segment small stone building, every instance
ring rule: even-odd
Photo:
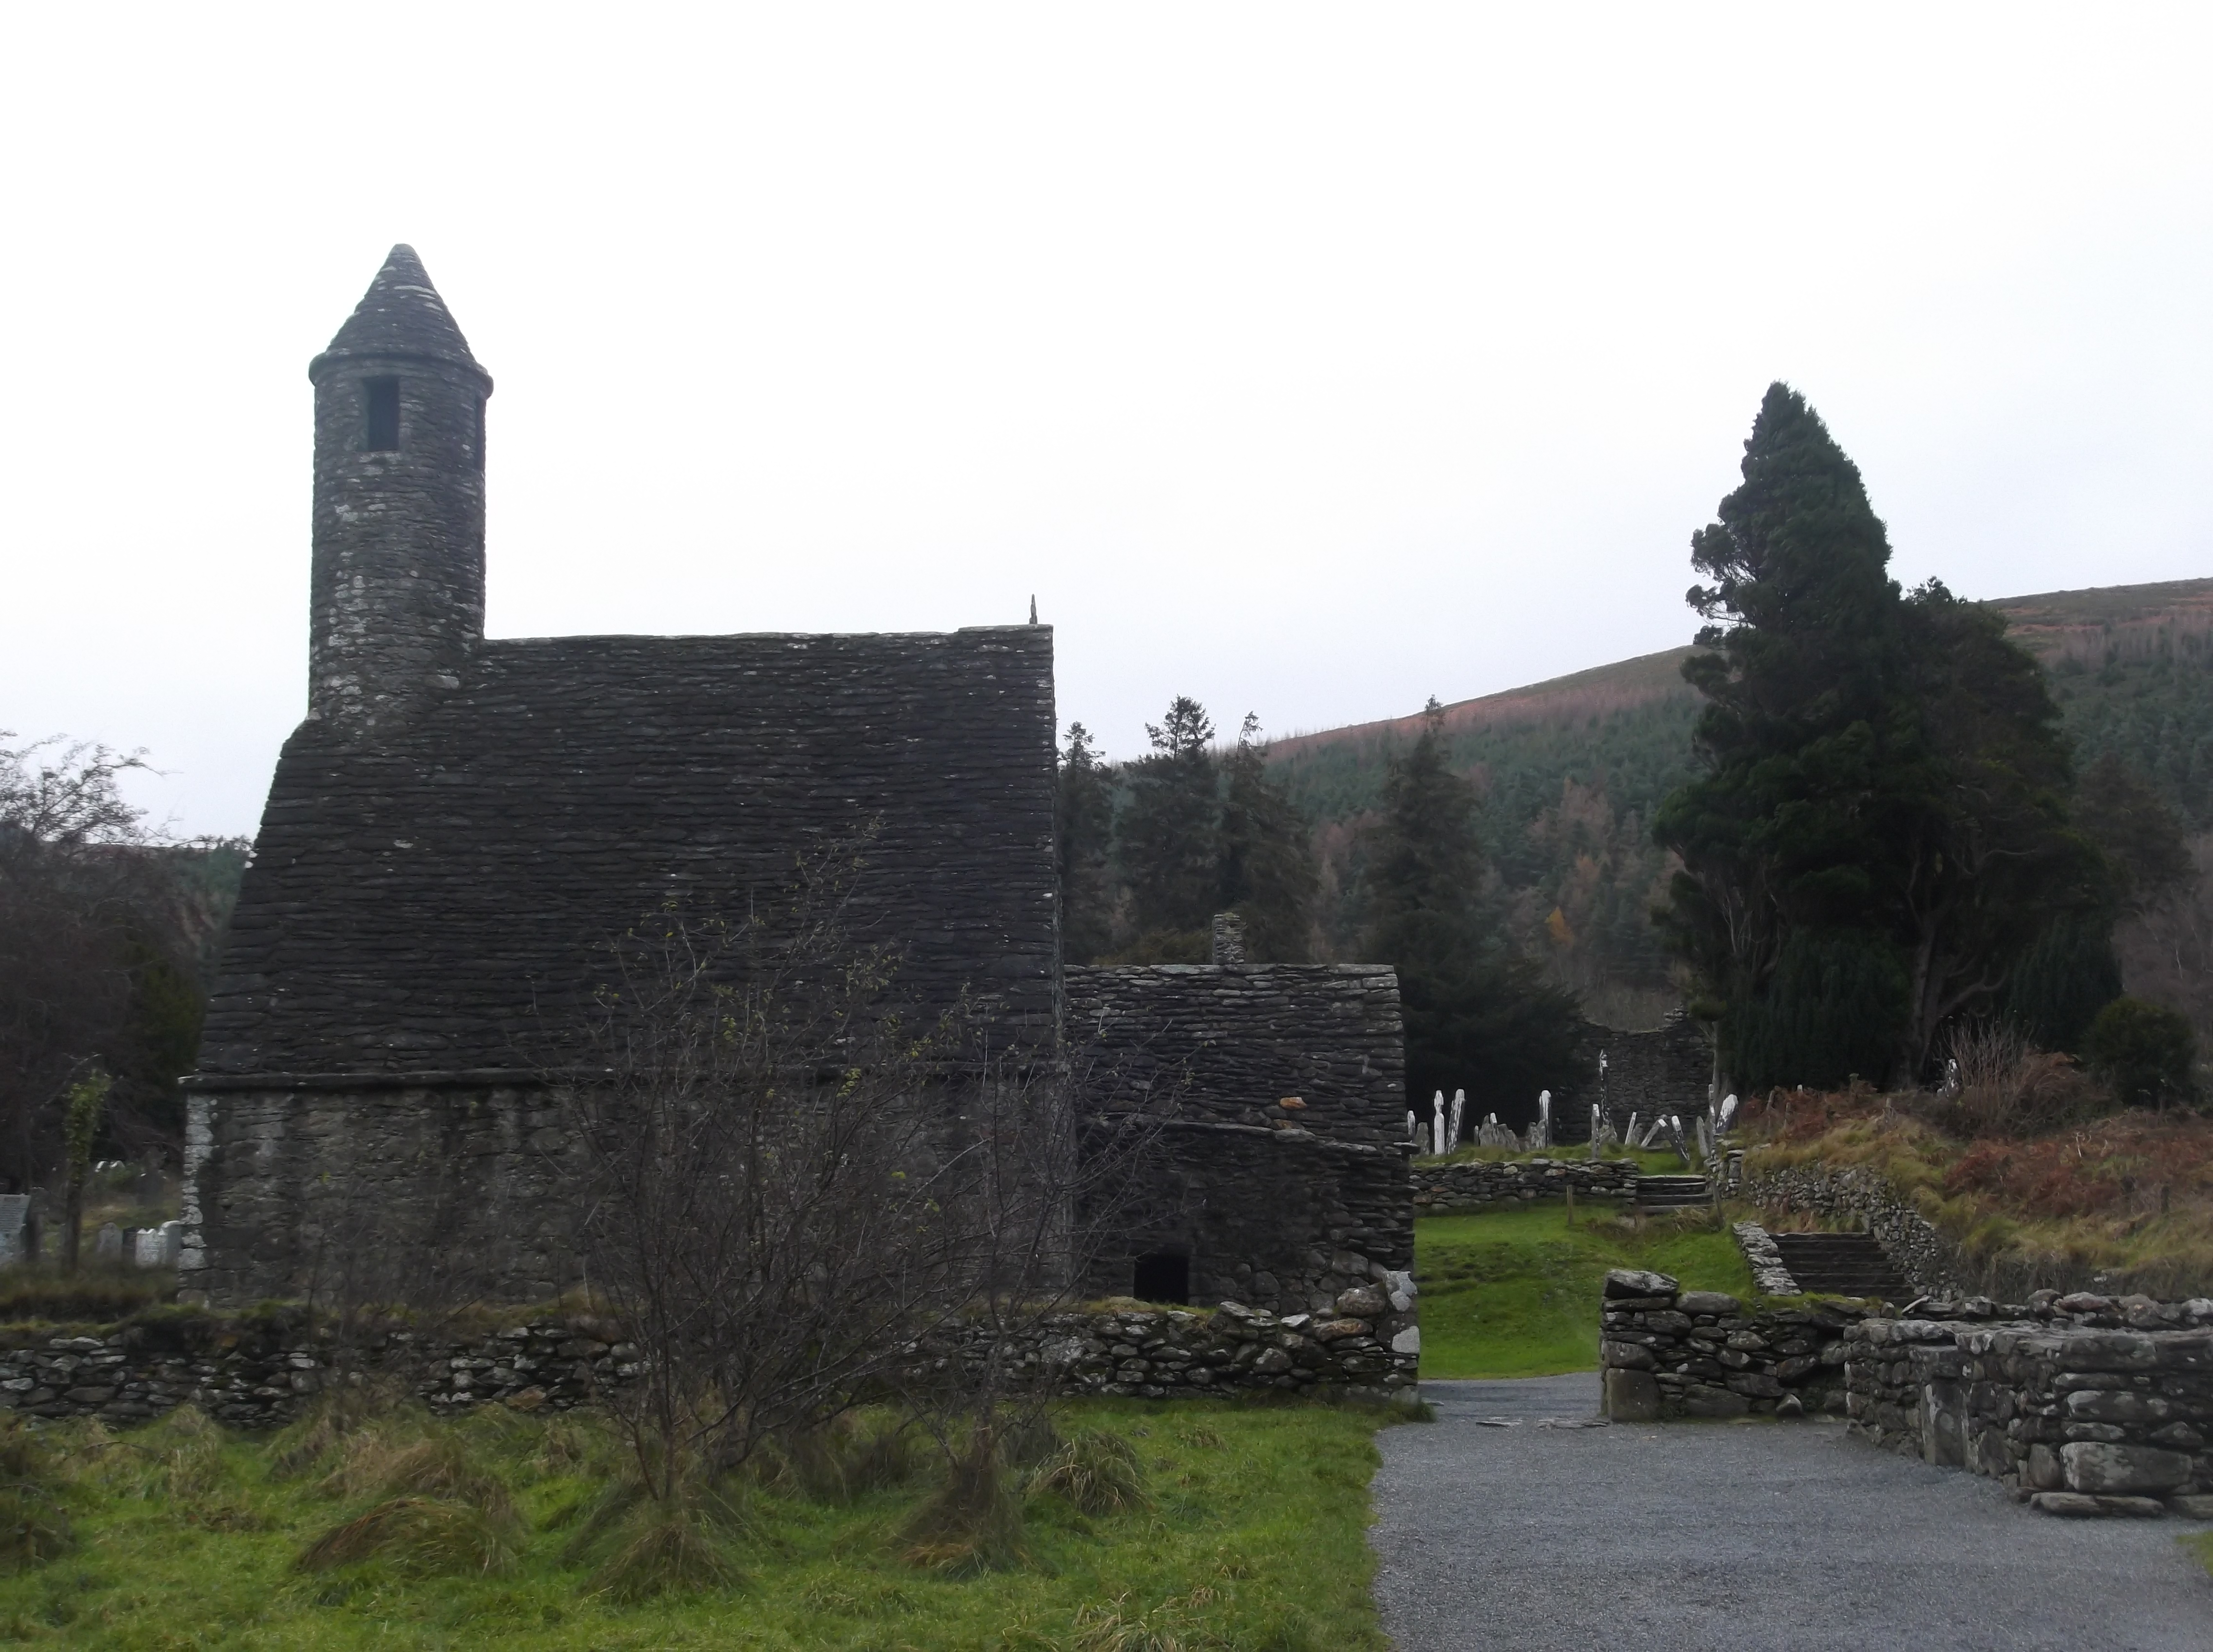
[[[188,1088],[184,1283],[218,1302],[313,1295],[347,1258],[417,1233],[467,1265],[480,1293],[514,1301],[550,1296],[576,1283],[576,1213],[564,1182],[560,1119],[532,1049],[590,1001],[598,945],[674,895],[786,879],[801,850],[875,823],[852,906],[871,937],[901,948],[900,991],[924,1014],[965,998],[1048,1057],[1172,1090],[1179,1102],[1158,1198],[1093,1285],[1098,1292],[1306,1308],[1354,1279],[1411,1266],[1411,1198],[1400,1135],[1402,1058],[1395,977],[1381,968],[1063,970],[1055,904],[1053,634],[1037,624],[908,635],[485,637],[485,413],[492,387],[411,249],[399,247],[310,373],[315,410],[308,714],[280,756]]]

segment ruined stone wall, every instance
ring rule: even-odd
[[[1412,1200],[1417,1216],[1482,1209],[1501,1202],[1532,1201],[1543,1197],[1561,1198],[1570,1188],[1579,1197],[1614,1199],[1633,1197],[1638,1168],[1634,1161],[1539,1158],[1503,1161],[1473,1161],[1442,1164],[1417,1164],[1411,1167]]]
[[[590,1405],[639,1373],[641,1351],[607,1322],[589,1316],[549,1316],[470,1336],[389,1330],[345,1352],[302,1312],[203,1315],[162,1310],[93,1335],[0,1334],[0,1409],[48,1419],[93,1415],[116,1425],[143,1421],[188,1401],[229,1426],[260,1429],[284,1423],[343,1369],[399,1375],[434,1411],[449,1413],[496,1400],[527,1411]],[[1070,1396],[1094,1394],[1166,1398],[1267,1391],[1411,1402],[1419,1357],[1410,1276],[1348,1289],[1321,1313],[1278,1316],[1228,1301],[1210,1313],[1113,1305],[1050,1315],[1015,1338],[1013,1363],[1025,1376]],[[954,1328],[924,1345],[924,1372],[981,1356],[983,1333]]]
[[[1680,1016],[1658,1029],[1630,1033],[1586,1022],[1577,1040],[1573,1073],[1553,1085],[1554,1141],[1558,1143],[1588,1141],[1590,1107],[1601,1102],[1617,1132],[1624,1129],[1633,1113],[1647,1122],[1662,1112],[1682,1114],[1686,1121],[1707,1105],[1713,1076],[1711,1047],[1696,1023]],[[1536,1117],[1536,1097],[1509,1115],[1502,1113],[1509,1123],[1525,1125]],[[1600,1083],[1600,1055],[1606,1056],[1604,1084]]]
[[[1940,1295],[1971,1295],[1971,1285],[1991,1288],[1986,1275],[2003,1270],[1978,1269],[1967,1260],[1959,1248],[1934,1227],[1888,1179],[1866,1167],[1827,1167],[1818,1164],[1765,1168],[1748,1166],[1741,1197],[1770,1209],[1815,1215],[1835,1223],[1841,1218],[1856,1218],[1917,1290]]]
[[[1862,1317],[1862,1311],[1839,1305],[1747,1311],[1737,1297],[1715,1292],[1684,1292],[1669,1275],[1618,1269],[1607,1275],[1601,1308],[1602,1402],[1607,1415],[1620,1421],[1724,1417],[1783,1411],[1842,1413],[1845,1409],[1846,1331]]]
[[[2169,1508],[2213,1516],[2213,1300],[2160,1304],[2144,1297],[2060,1296],[2047,1289],[2021,1307],[2002,1308],[1984,1299],[1931,1304],[1925,1320],[1866,1320],[1848,1332],[1848,1407],[1852,1429],[1880,1444],[1997,1478],[2047,1513],[2156,1515]]]

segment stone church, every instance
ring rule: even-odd
[[[1107,1113],[1167,1088],[1179,1097],[1158,1189],[1085,1283],[1091,1292],[1300,1310],[1412,1262],[1398,984],[1388,967],[1245,966],[1229,920],[1211,966],[1064,968],[1057,919],[1053,632],[1036,623],[930,634],[485,637],[486,374],[411,248],[399,246],[310,370],[315,431],[308,715],[282,749],[223,959],[188,1098],[183,1284],[218,1304],[316,1295],[344,1251],[429,1231],[498,1300],[543,1300],[577,1283],[575,1209],[558,1171],[559,1110],[527,1051],[533,1031],[589,1002],[597,946],[677,892],[775,882],[802,846],[877,822],[853,900],[901,950],[900,990],[925,1011],[966,997],[1045,1051],[1107,1055],[1119,1093],[1086,1102]]]

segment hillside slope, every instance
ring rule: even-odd
[[[1505,917],[1560,982],[1582,992],[1594,1015],[1625,1025],[1649,1024],[1673,998],[1665,961],[1646,915],[1663,889],[1667,867],[1645,833],[1656,802],[1692,772],[1690,736],[1700,702],[1679,674],[1686,647],[1621,661],[1444,707],[1445,725],[1457,764],[1483,789],[1498,895]],[[2213,863],[2213,579],[2024,595],[1992,601],[2016,638],[2043,661],[2083,762],[2110,748],[2146,775],[2205,841],[2202,858]],[[1350,948],[1356,927],[1357,820],[1376,803],[1388,752],[1414,737],[1417,715],[1284,738],[1273,745],[1270,765],[1314,823],[1336,907],[1329,919],[1338,947]],[[2124,964],[2157,996],[2175,1002],[2205,970],[2185,959],[2213,938],[2213,913],[2170,914],[2161,935],[2124,936]],[[2213,1003],[2187,1006],[2213,1030]]]

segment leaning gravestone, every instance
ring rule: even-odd
[[[123,1254],[123,1241],[120,1230],[113,1222],[102,1225],[96,1236],[94,1254],[97,1262],[119,1263]]]
[[[27,1230],[32,1198],[29,1194],[0,1195],[0,1265],[19,1264],[29,1259],[28,1234]]]
[[[180,1244],[181,1222],[173,1220],[155,1228],[139,1228],[134,1233],[134,1265],[143,1268],[173,1267],[176,1265]]]

